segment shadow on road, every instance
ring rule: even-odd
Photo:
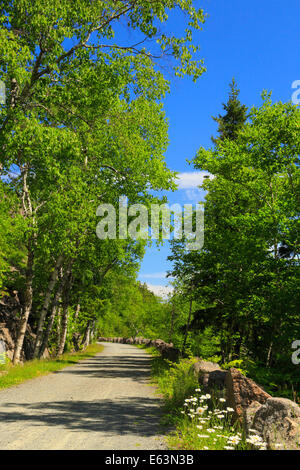
[[[102,356],[100,355],[85,361],[80,365],[75,368],[68,368],[55,372],[55,374],[66,374],[85,375],[96,378],[128,378],[144,382],[149,378],[149,374],[151,359],[147,357],[129,356]]]
[[[102,393],[105,389],[105,379],[115,379],[117,394],[113,399],[101,398],[101,392],[98,400],[91,401],[82,399],[82,401],[70,400],[38,402],[38,396],[32,403],[22,403],[22,410],[20,414],[20,403],[7,403],[0,409],[0,423],[14,423],[21,427],[26,424],[41,426],[57,426],[77,431],[98,431],[105,432],[109,435],[132,434],[149,437],[157,434],[159,419],[161,415],[161,401],[156,397],[122,396],[122,389],[118,390],[120,383],[118,379],[127,378],[136,382],[145,384],[149,379],[151,357],[135,355],[113,355],[105,356],[101,354],[74,366],[54,373],[65,376],[72,374],[72,378],[76,376],[104,379]]]
[[[140,436],[154,436],[157,432],[157,426],[159,419],[160,411],[157,399],[135,397],[131,397],[114,402],[110,400],[92,401],[69,401],[51,402],[31,404],[22,404],[24,412],[21,414],[8,409],[19,405],[16,403],[7,403],[5,412],[0,412],[0,421],[8,423],[12,422],[16,424],[24,424],[29,421],[31,425],[33,424],[47,426],[61,426],[69,430],[88,431],[101,431],[110,434],[136,434]]]

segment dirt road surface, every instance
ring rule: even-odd
[[[150,356],[142,350],[130,345],[111,343],[103,343],[105,350],[94,357],[55,373],[0,391],[0,449],[11,450],[35,449],[92,450],[102,449],[113,450],[154,450],[166,448],[163,436],[159,435],[159,424],[162,403],[149,381],[150,375]]]

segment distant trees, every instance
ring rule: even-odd
[[[99,328],[103,336],[115,336],[134,337],[141,336],[149,338],[157,338],[159,334],[163,334],[165,328],[166,306],[166,302],[158,298],[147,288],[146,284],[142,284],[136,281],[134,272],[131,276],[125,276],[121,273],[117,276],[107,276],[104,286],[105,292],[110,292],[103,304],[101,310],[101,318],[99,321]]]

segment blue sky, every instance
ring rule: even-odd
[[[266,89],[273,92],[273,101],[291,101],[293,81],[300,80],[300,65],[299,61],[300,43],[299,25],[300,17],[300,0],[281,1],[277,0],[253,0],[249,2],[242,0],[205,0],[195,3],[203,8],[209,16],[202,30],[195,37],[201,46],[200,56],[204,58],[207,71],[195,84],[190,78],[179,79],[171,78],[171,92],[164,101],[165,110],[169,123],[170,144],[166,154],[167,165],[173,170],[183,173],[181,185],[185,187],[170,195],[170,202],[189,203],[203,199],[203,193],[194,188],[197,181],[191,174],[194,169],[185,161],[192,158],[200,146],[209,148],[211,144],[210,137],[216,134],[216,124],[211,117],[222,113],[222,103],[227,101],[229,84],[234,75],[240,89],[240,100],[249,107],[260,105],[262,90]],[[148,248],[138,278],[157,292],[162,292],[161,286],[166,286],[168,281],[164,276],[171,265],[166,259],[170,251],[167,241],[162,248],[158,249],[154,246]],[[180,16],[171,15],[172,29],[177,30],[180,26]]]

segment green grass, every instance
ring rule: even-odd
[[[103,346],[98,344],[91,344],[83,351],[72,353],[66,353],[57,358],[50,359],[34,360],[28,361],[22,364],[14,365],[8,363],[4,365],[0,365],[0,389],[2,389],[17,385],[27,380],[43,376],[75,364],[84,359],[92,357],[103,350]]]

